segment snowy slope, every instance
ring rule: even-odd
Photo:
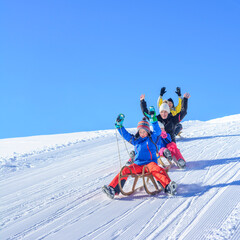
[[[109,183],[120,169],[120,165],[115,130],[110,130],[69,134],[0,140],[0,239],[111,239],[240,239],[240,114],[204,122],[196,121],[184,122],[183,139],[178,139],[177,144],[188,163],[186,170],[171,169],[169,176],[179,184],[178,196],[170,197],[162,193],[155,196],[148,196],[143,189],[128,197],[121,195],[113,200],[108,199],[101,191],[102,186]],[[118,134],[122,166],[128,158],[124,143]],[[128,151],[132,149],[131,145],[127,144]]]

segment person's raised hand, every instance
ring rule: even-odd
[[[116,128],[122,128],[122,125],[125,118],[125,115],[123,114],[119,114],[116,120],[115,125]]]
[[[185,98],[189,99],[190,98],[190,94],[189,93],[185,93],[184,95],[184,99]]]
[[[162,87],[160,91],[160,96],[163,96],[166,92],[166,87]]]
[[[180,98],[181,96],[181,91],[180,87],[177,87],[175,92]]]
[[[140,100],[145,100],[145,94],[143,94],[140,96]]]

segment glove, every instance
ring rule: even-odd
[[[164,130],[163,132],[162,130],[161,137],[165,139],[166,137],[167,139],[167,134]]]
[[[180,87],[177,87],[175,92],[180,98],[181,96],[181,91]]]
[[[149,119],[151,124],[152,123],[157,122],[157,119],[155,109],[152,105],[150,108],[149,106],[149,114],[145,113],[145,114]]]
[[[116,120],[115,125],[116,128],[122,128],[122,126],[125,116],[124,114],[119,114]]]
[[[163,96],[166,92],[166,87],[162,87],[160,92],[160,96]]]

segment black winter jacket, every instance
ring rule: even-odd
[[[160,114],[158,115],[157,116],[158,121],[162,123],[164,126],[166,132],[169,133],[173,142],[176,142],[174,133],[176,124],[180,122],[186,115],[187,114],[188,100],[187,98],[183,98],[181,111],[176,115],[174,116],[173,117],[171,113],[169,113],[167,119],[162,119],[161,115]],[[144,113],[150,114],[147,108],[147,104],[145,100],[141,100],[140,103],[141,109],[143,113],[144,116],[147,117]]]

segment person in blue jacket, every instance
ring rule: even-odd
[[[119,132],[123,138],[134,146],[135,150],[135,159],[134,163],[129,166],[133,173],[138,174],[142,172],[144,165],[148,166],[149,170],[155,178],[159,184],[168,194],[175,195],[176,193],[177,184],[171,180],[164,169],[157,164],[157,150],[158,152],[157,142],[160,138],[161,132],[156,116],[155,109],[153,114],[149,115],[150,122],[152,123],[153,128],[153,132],[150,131],[150,126],[148,121],[144,118],[138,123],[136,135],[131,134],[124,128],[122,124],[124,119],[123,114],[118,116],[115,125]],[[109,185],[105,185],[101,188],[105,194],[112,199],[121,192],[118,184],[119,172]],[[124,175],[130,173],[129,169],[125,168],[122,173]],[[126,178],[121,181],[122,188],[128,178]]]
[[[172,157],[170,151],[166,148],[168,144],[172,142],[171,137],[171,135],[165,131],[163,124],[162,124],[159,122],[158,121],[159,126],[161,129],[161,134],[159,135],[158,136],[156,140],[156,144],[158,148],[159,154],[160,152],[162,157],[163,156],[167,158],[171,161],[172,161]],[[126,163],[127,166],[133,163],[134,163],[135,159],[135,151],[131,151],[130,154],[130,158]],[[148,118],[151,114],[155,114],[153,112],[151,113],[150,111],[150,115],[145,113]],[[152,107],[150,107],[150,109],[155,109]],[[152,134],[151,130],[150,132],[150,136]],[[137,134],[139,134],[138,132],[136,135],[136,137],[138,137]]]

